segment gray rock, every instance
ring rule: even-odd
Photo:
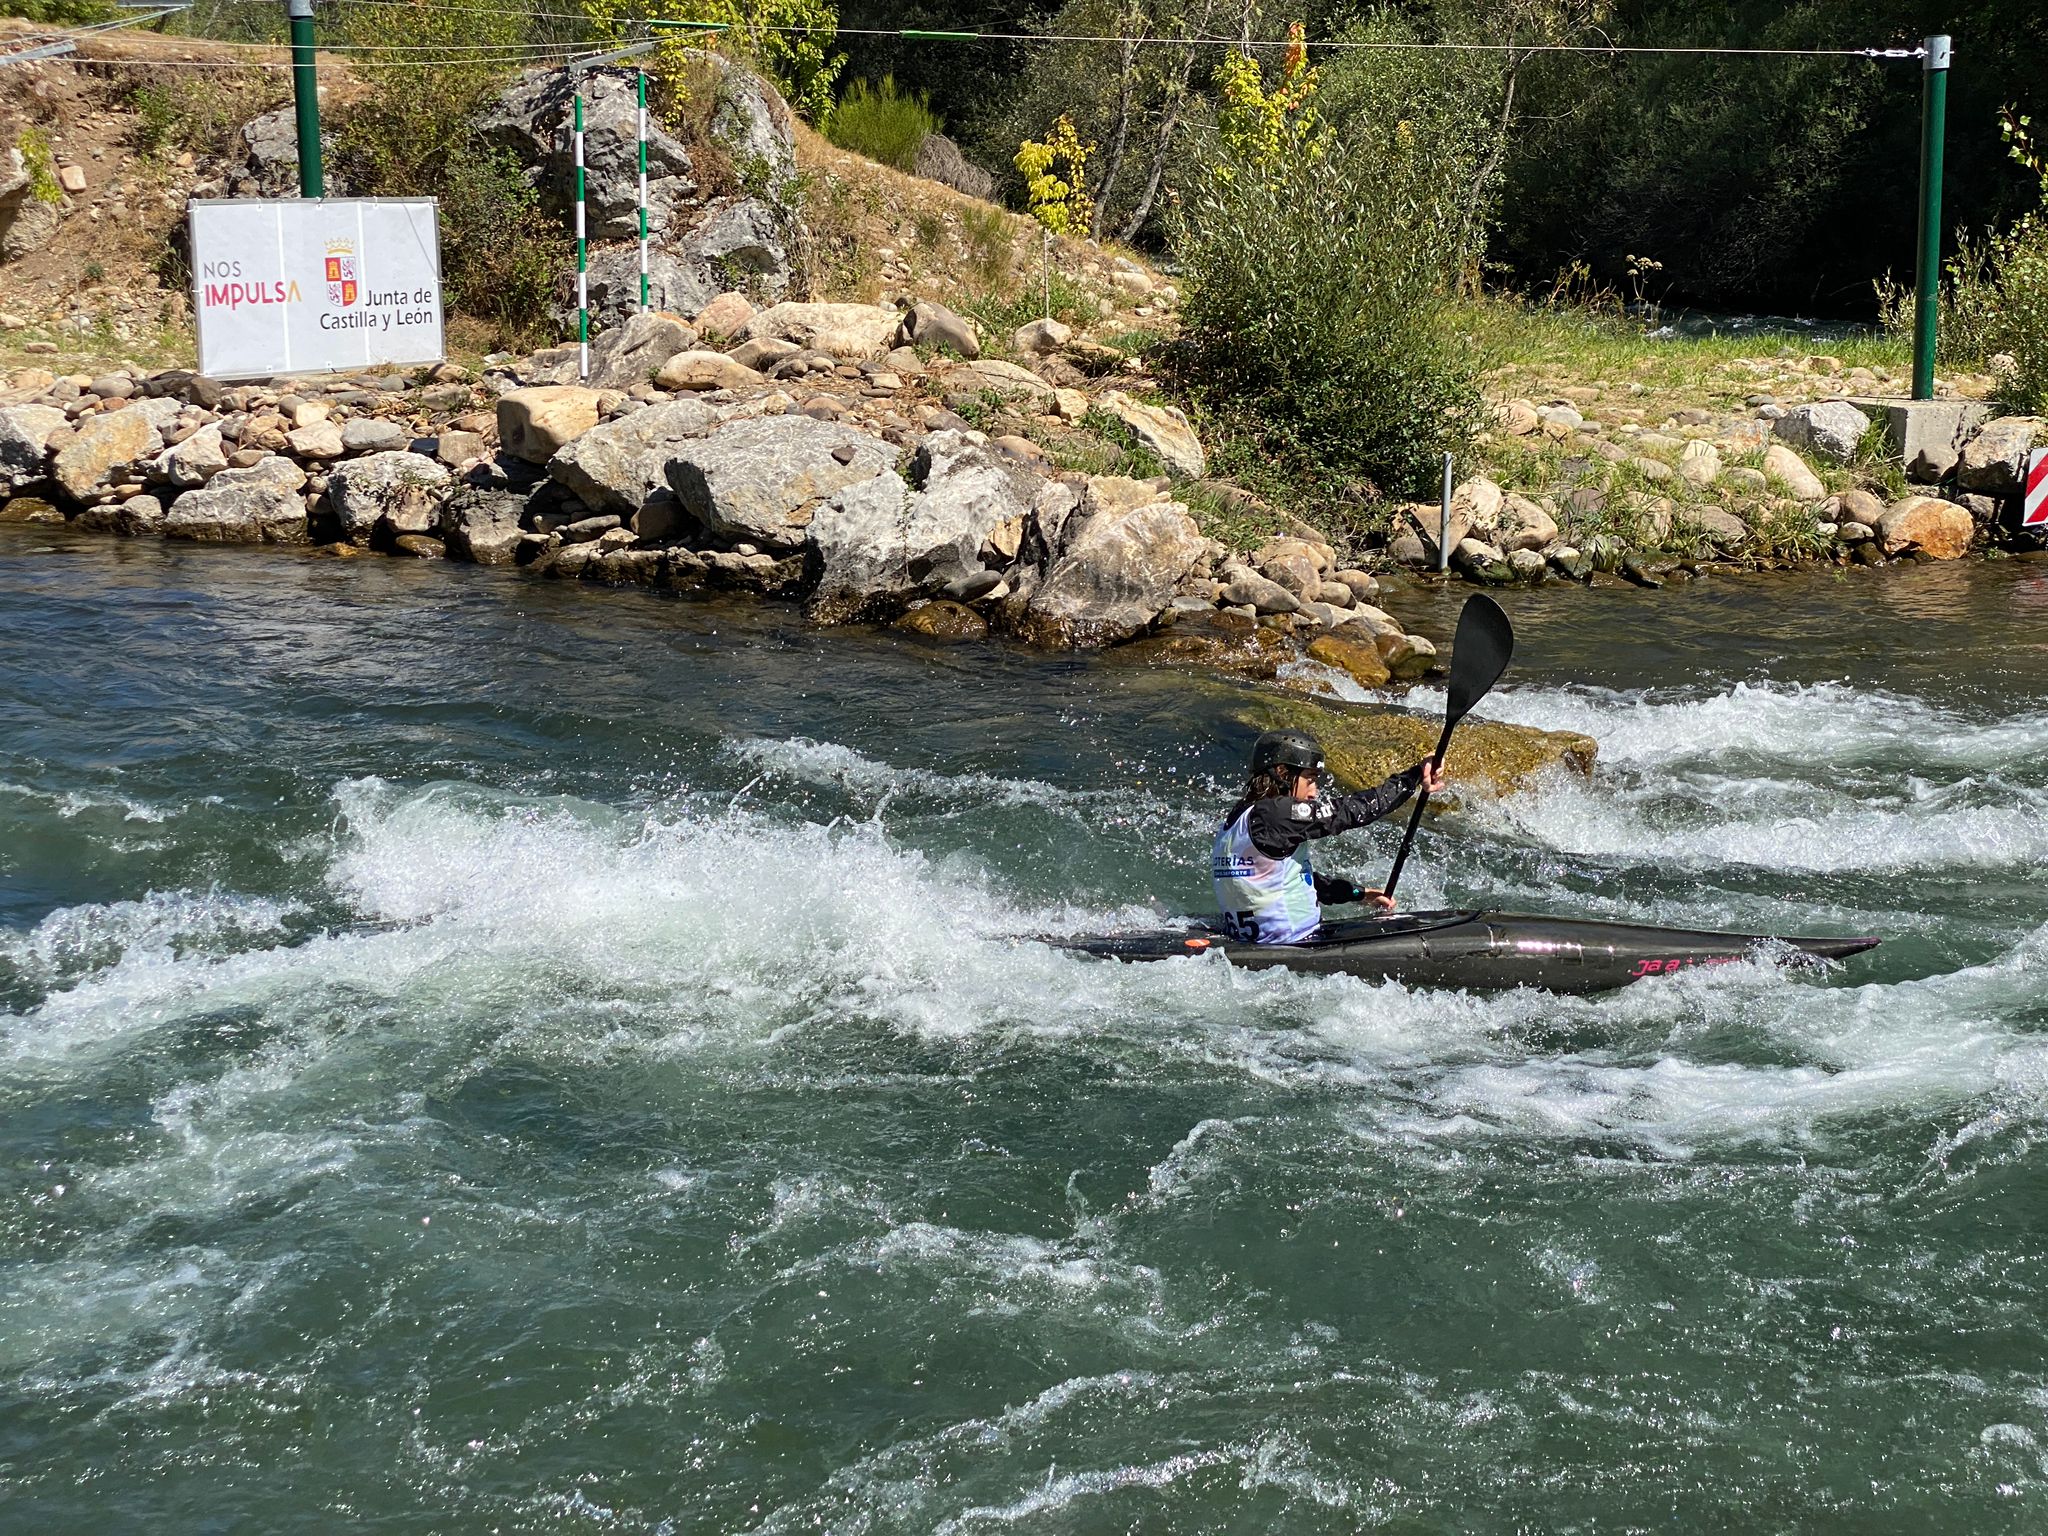
[[[257,193],[267,197],[296,197],[299,193],[299,156],[294,108],[286,106],[258,116],[241,128],[245,170]],[[333,135],[323,130],[321,137],[325,189],[328,196],[347,196],[346,180],[335,173]]]
[[[1411,568],[1429,566],[1432,562],[1421,537],[1411,529],[1397,533],[1390,541],[1388,547],[1389,557],[1402,566]]]
[[[621,323],[610,328],[592,344],[589,384],[593,387],[623,389],[647,383],[669,358],[696,345],[697,333],[672,314],[651,310],[634,313]]]
[[[411,441],[411,433],[398,422],[376,417],[357,417],[344,423],[342,429],[342,445],[345,453],[355,455],[403,450]]]
[[[1280,584],[1246,567],[1225,567],[1223,574],[1222,601],[1232,606],[1248,606],[1261,614],[1292,613],[1301,607],[1300,599]]]
[[[126,536],[142,536],[162,533],[164,509],[159,498],[145,493],[120,502],[103,504],[88,508],[75,519],[74,526],[90,531],[105,532]]]
[[[941,349],[969,361],[979,359],[981,352],[979,337],[972,323],[945,306],[926,299],[913,305],[903,316],[900,339],[903,344]]]
[[[799,416],[753,418],[729,422],[700,441],[688,443],[667,465],[666,476],[684,510],[715,540],[753,542],[771,550],[789,552],[801,548],[815,508],[835,492],[894,468],[898,451],[885,441],[849,427]]]
[[[566,222],[573,217],[574,180],[573,103],[580,92],[584,101],[587,228],[590,241],[638,241],[638,116],[636,79],[630,69],[594,69],[576,76],[559,69],[535,69],[515,78],[477,121],[476,132],[491,146],[509,151],[526,172],[548,214]],[[650,112],[647,150],[649,234],[666,236],[687,213],[697,192],[696,170],[687,148]]]
[[[731,350],[728,355],[745,368],[765,373],[791,358],[800,355],[804,348],[794,342],[777,338],[765,337],[746,341]]]
[[[174,503],[163,518],[162,529],[165,538],[218,543],[300,543],[306,540],[307,518],[300,492],[306,478],[303,470],[286,458],[273,454],[247,467],[226,469],[212,478],[205,488],[187,492]]]
[[[1804,449],[1823,459],[1839,464],[1852,463],[1873,423],[1862,411],[1845,401],[1835,400],[1793,407],[1773,424],[1774,435],[1796,449]]]
[[[779,299],[789,288],[793,275],[790,248],[793,214],[766,199],[749,196],[717,204],[671,245],[678,257],[708,280],[722,279],[714,294],[738,281],[757,294]]]
[[[52,407],[30,404],[0,408],[0,490],[11,494],[44,478],[48,471],[47,447],[51,434],[66,424],[65,412]]]
[[[920,144],[913,161],[913,173],[920,177],[939,182],[974,198],[989,199],[994,191],[994,180],[991,174],[968,160],[954,141],[942,134],[932,133]]]
[[[1099,512],[1066,533],[1066,550],[1050,567],[1025,604],[1017,626],[1031,643],[1054,648],[1077,648],[1115,644],[1144,632],[1170,604],[1178,587],[1202,557],[1208,541],[1181,503],[1163,502],[1119,513]]]
[[[1880,424],[1888,442],[1905,469],[1908,480],[1929,485],[1944,479],[1956,469],[1963,446],[1991,413],[1983,402],[1952,400],[1892,401],[1880,407]]]
[[[668,491],[667,464],[686,444],[712,431],[723,418],[718,408],[695,398],[651,406],[592,429],[559,449],[548,463],[548,474],[591,510],[631,517],[660,492]]]
[[[1469,579],[1484,584],[1503,584],[1513,579],[1514,573],[1506,561],[1504,553],[1496,547],[1471,538],[1459,540],[1452,552],[1451,564]]]
[[[193,433],[160,455],[155,464],[155,472],[179,490],[198,488],[229,467],[219,426],[211,423]]]
[[[526,503],[525,498],[515,494],[465,486],[455,491],[440,508],[439,529],[448,557],[484,565],[504,565],[512,563],[521,537],[521,525]]]
[[[1517,548],[1507,552],[1507,564],[1515,580],[1532,584],[1541,582],[1547,574],[1547,560],[1537,549]]]
[[[986,509],[971,498],[953,498],[913,491],[896,473],[886,471],[835,492],[820,508],[809,529],[821,573],[806,612],[817,623],[838,623],[888,614],[914,598],[954,587],[966,591],[976,578],[996,574],[983,571],[977,553],[987,533]]]
[[[1675,521],[1681,526],[1689,525],[1718,548],[1729,549],[1738,547],[1748,540],[1751,531],[1742,519],[1717,507],[1700,505],[1683,507],[1675,514]]]
[[[424,533],[436,524],[439,507],[451,484],[450,470],[433,459],[403,451],[386,451],[336,464],[329,478],[327,496],[348,541],[366,545],[380,522],[394,533]]]
[[[1962,448],[1956,478],[1964,489],[1999,496],[2012,495],[2020,489],[2024,462],[2030,448],[2048,433],[2040,417],[2000,417],[1987,422]]]

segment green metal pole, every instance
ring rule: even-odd
[[[577,270],[579,362],[579,378],[588,378],[589,317],[587,295],[587,242],[585,197],[584,104],[582,95],[578,92],[574,98],[575,216]]]
[[[650,287],[649,279],[647,190],[648,186],[647,79],[644,70],[637,73],[638,93],[638,210],[640,309],[644,311],[649,307]]]
[[[1913,371],[1913,399],[1933,399],[1940,275],[1941,217],[1946,93],[1952,41],[1946,34],[1925,39],[1924,85]]]
[[[293,71],[300,188],[303,198],[319,198],[325,195],[315,54],[312,0],[287,0]]]

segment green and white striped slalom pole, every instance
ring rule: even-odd
[[[649,306],[649,289],[647,175],[648,136],[647,127],[647,78],[644,71],[638,71],[638,159],[639,191],[638,196],[640,309],[644,312]]]
[[[583,97],[578,93],[574,98],[575,220],[577,258],[577,282],[579,345],[579,378],[588,378],[589,319],[587,293],[587,245],[585,199],[584,110]]]

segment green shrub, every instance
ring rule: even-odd
[[[109,20],[116,14],[114,8],[103,0],[0,0],[0,17],[19,18],[35,23],[60,26],[82,26]]]
[[[480,148],[450,160],[439,183],[444,281],[452,307],[485,323],[502,345],[524,348],[551,340],[549,310],[554,283],[572,265],[567,236],[559,224],[542,214],[536,193],[527,183],[515,158],[508,152]]]
[[[136,118],[132,138],[135,148],[149,156],[189,151],[200,156],[232,155],[240,126],[281,104],[285,88],[275,73],[258,70],[197,70],[184,72],[167,70],[165,79],[135,84],[128,97]]]
[[[877,86],[858,78],[849,84],[825,124],[826,135],[835,145],[905,172],[912,171],[917,153],[927,137],[940,131],[940,122],[923,93],[899,92],[892,77],[885,75]]]
[[[1457,268],[1461,231],[1443,231],[1425,215],[1446,202],[1427,181],[1434,162],[1414,154],[1406,124],[1383,131],[1359,123],[1348,137],[1329,136],[1265,162],[1226,145],[1188,191],[1172,232],[1189,288],[1182,312],[1183,340],[1171,362],[1183,385],[1225,428],[1247,437],[1278,470],[1348,492],[1421,493],[1440,475],[1441,454],[1465,446],[1481,406],[1478,359],[1444,307],[1442,285]]]
[[[57,204],[64,201],[64,194],[56,175],[53,151],[48,135],[39,127],[23,127],[16,137],[15,146],[21,153],[29,180],[28,192],[31,198],[38,202]]]

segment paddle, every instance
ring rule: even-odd
[[[1506,615],[1491,598],[1479,593],[1467,598],[1456,629],[1443,731],[1432,757],[1440,770],[1454,728],[1489,691],[1508,666],[1513,650],[1513,630]],[[1426,788],[1418,793],[1403,840],[1383,890],[1388,897],[1393,895],[1429,797]]]

